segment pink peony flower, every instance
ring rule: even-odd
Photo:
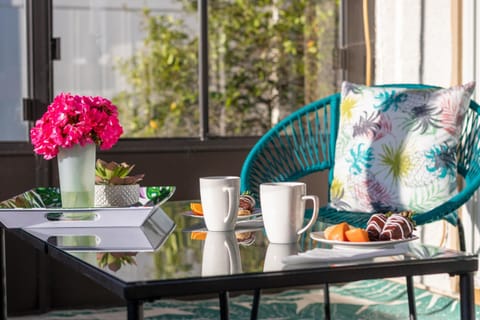
[[[37,120],[35,125],[30,132],[30,137],[36,153],[42,155],[47,160],[54,158],[58,153],[59,148],[69,148],[77,144],[83,145],[94,143],[100,146],[102,150],[110,149],[118,140],[123,133],[123,129],[119,123],[117,107],[108,100],[102,97],[80,96],[67,93],[61,93],[55,97],[54,101],[50,104],[41,119]]]

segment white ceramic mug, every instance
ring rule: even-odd
[[[240,178],[236,176],[214,176],[210,177],[204,177],[200,178],[200,193],[204,219],[206,226],[209,231],[229,231],[234,230],[237,219],[239,205],[240,183]]]
[[[239,246],[234,231],[228,231],[226,232],[208,232],[204,244],[202,262],[202,276],[228,275],[242,272]]]
[[[302,182],[275,182],[271,183],[264,183],[260,185],[260,197],[261,209],[265,228],[268,240],[272,243],[292,243],[298,241],[298,236],[310,228],[317,219],[319,206],[319,200],[317,196],[311,195],[306,195],[306,184]],[[304,227],[305,204],[307,199],[313,201],[313,213],[309,222]]]

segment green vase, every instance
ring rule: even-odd
[[[88,144],[84,146],[76,145],[71,148],[60,148],[57,156],[62,204],[63,208],[88,208],[94,206],[95,180],[95,168],[96,144]]]

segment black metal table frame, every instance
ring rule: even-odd
[[[11,230],[38,249],[88,277],[106,288],[126,301],[128,320],[143,319],[143,302],[164,298],[180,297],[185,295],[218,294],[220,299],[221,319],[228,319],[228,292],[254,290],[258,293],[261,289],[285,288],[308,285],[321,284],[331,284],[361,280],[447,273],[451,276],[458,275],[460,279],[460,311],[462,320],[475,320],[474,297],[474,273],[478,267],[478,258],[474,255],[466,256],[459,261],[458,257],[448,257],[423,260],[399,260],[392,262],[379,262],[366,264],[329,267],[316,267],[265,273],[261,272],[257,273],[237,274],[225,276],[205,277],[171,280],[130,283],[124,282],[103,271],[88,264],[65,252],[33,236],[22,230]],[[4,230],[2,229],[0,238],[3,300],[1,304],[2,310],[1,319],[6,319],[6,300]],[[256,311],[251,317],[256,318]]]

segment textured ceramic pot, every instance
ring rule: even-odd
[[[95,185],[95,207],[124,207],[133,205],[139,201],[140,185],[136,184],[134,185]]]

